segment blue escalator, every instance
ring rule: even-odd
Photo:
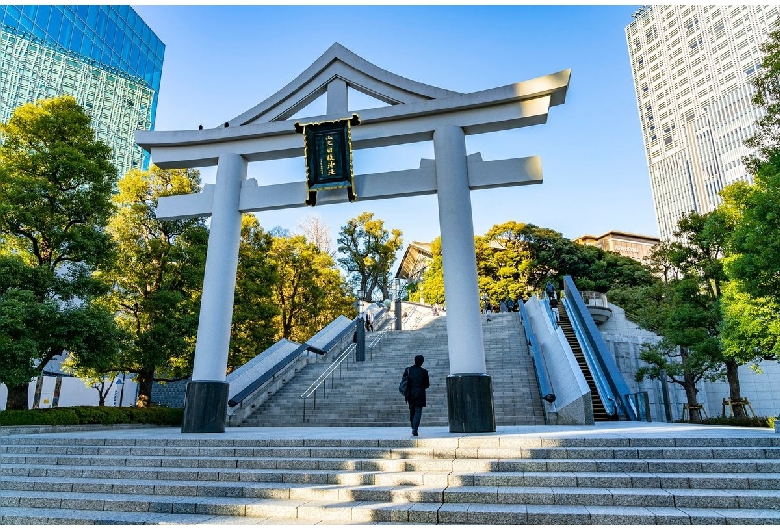
[[[561,328],[569,343],[590,388],[593,402],[594,421],[621,420],[637,420],[637,412],[627,385],[612,356],[571,277],[565,275],[563,305],[559,307]]]

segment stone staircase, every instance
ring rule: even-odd
[[[277,438],[258,435],[181,435],[170,429],[146,429],[153,434],[87,435],[83,433],[5,436],[0,444],[0,524],[316,524],[418,523],[441,524],[780,524],[780,438],[774,435],[729,438],[593,434],[581,437],[569,432],[559,437],[516,434],[453,436],[413,439],[383,434],[390,439],[309,437],[298,434]]]
[[[429,425],[448,425],[446,378],[449,373],[445,316],[422,320],[418,329],[407,331],[389,331],[377,351],[367,354],[365,363],[350,362],[334,374],[317,393],[316,406],[312,399],[307,400],[304,420],[303,401],[300,397],[326,368],[322,363],[308,365],[248,417],[241,425],[250,427],[265,426],[407,426],[409,422],[408,406],[397,390],[404,368],[412,364],[415,354],[424,354],[424,366],[429,372],[431,385],[427,392],[427,405],[422,416],[421,433]],[[517,312],[482,316],[487,371],[492,377],[496,425],[544,425],[544,416],[532,362]],[[368,345],[375,334],[369,333],[366,340]]]

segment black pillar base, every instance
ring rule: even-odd
[[[491,376],[484,374],[456,374],[448,376],[446,381],[447,385],[449,431],[453,433],[471,433],[496,432],[493,402],[492,381]]]
[[[228,382],[212,381],[191,381],[187,384],[181,433],[224,433],[226,421],[229,386]]]
[[[394,303],[395,325],[395,330],[402,330],[402,302],[400,299],[396,299]]]

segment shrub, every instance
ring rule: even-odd
[[[744,427],[766,427],[774,429],[775,417],[741,417],[743,418],[718,416],[719,417],[707,418],[697,422],[683,421],[677,421],[677,423],[692,423],[704,425],[720,425]]]
[[[110,425],[115,424],[148,424],[180,426],[182,421],[183,409],[177,408],[151,407],[153,408],[75,406],[77,407],[62,407],[47,409],[38,409],[22,411],[10,410],[0,411],[0,426],[25,425],[75,425],[98,424]]]

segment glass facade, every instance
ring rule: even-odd
[[[751,182],[752,177],[740,160],[751,152],[742,143],[756,132],[756,121],[764,111],[752,105],[753,88],[751,82],[760,68],[763,55],[760,48],[780,13],[780,8],[772,5],[709,6],[705,5],[654,5],[641,8],[634,15],[634,20],[625,30],[655,209],[661,239],[672,239],[679,219],[688,212],[708,213],[722,202],[719,193],[726,185],[739,181]]]
[[[165,45],[131,7],[124,5],[99,6],[95,5],[64,6],[58,5],[0,5],[0,120],[7,121],[15,108],[25,103],[66,94],[72,95],[90,114],[98,137],[113,147],[115,160],[120,176],[132,168],[147,168],[149,155],[134,143],[134,131],[138,129],[153,129],[161,77]]]

